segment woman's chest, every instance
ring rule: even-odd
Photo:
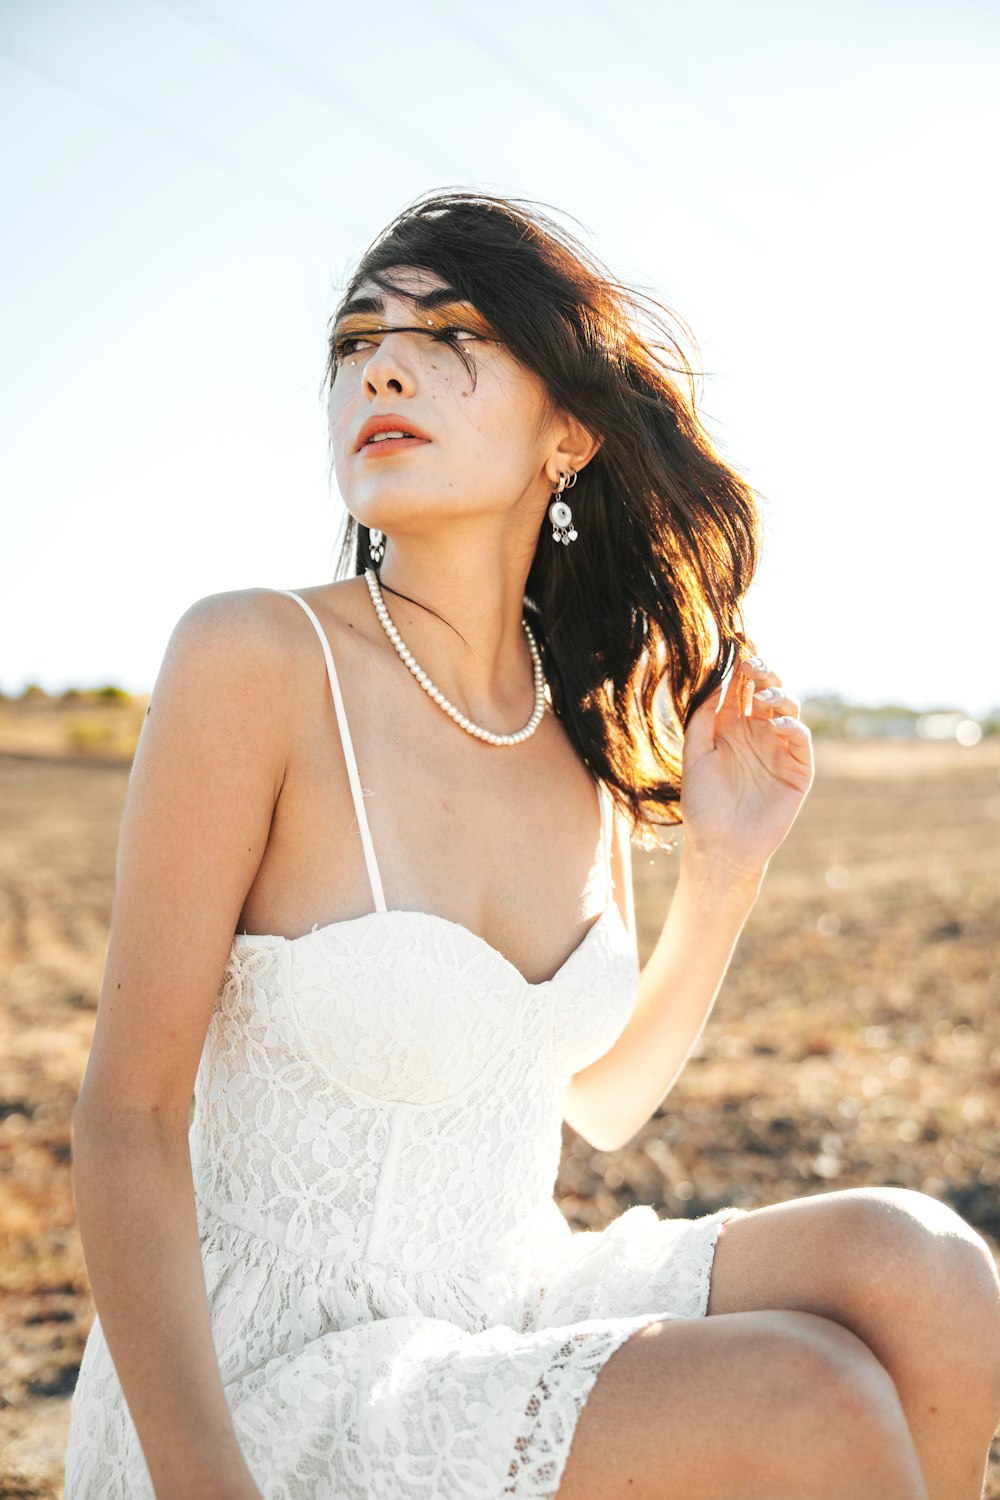
[[[567,745],[559,727],[528,756],[533,740],[517,747],[455,746],[438,732],[408,735],[396,717],[379,737],[366,724],[353,737],[366,822],[387,908],[432,913],[464,927],[500,953],[532,983],[550,976],[579,942],[609,899],[602,866],[601,813],[596,783]],[[291,758],[274,812],[267,848],[244,906],[240,929],[291,936],[372,911],[374,902],[363,839],[345,765],[333,735],[318,728]]]

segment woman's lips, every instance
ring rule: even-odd
[[[360,454],[367,455],[383,453],[387,451],[396,452],[406,449],[427,445],[428,440],[416,438],[407,437],[405,438],[389,438],[366,442],[359,450]]]

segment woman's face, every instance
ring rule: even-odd
[[[335,472],[346,507],[363,524],[398,534],[425,532],[429,523],[494,512],[504,516],[528,496],[528,513],[544,507],[552,487],[544,465],[555,450],[554,416],[542,381],[507,352],[481,314],[431,271],[402,265],[387,274],[398,293],[388,293],[369,281],[361,285],[332,332],[336,365],[329,406]],[[417,440],[366,440],[365,423],[388,416],[390,428],[419,433]],[[449,344],[459,344],[475,363],[475,387],[460,357]],[[369,305],[351,311],[360,298]]]

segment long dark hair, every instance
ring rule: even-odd
[[[657,301],[624,285],[572,235],[529,201],[460,190],[422,195],[396,217],[363,254],[340,301],[342,307],[366,280],[392,292],[390,268],[409,266],[432,270],[479,310],[515,358],[542,378],[554,406],[573,416],[602,444],[572,489],[571,501],[578,540],[558,546],[544,521],[526,583],[525,607],[542,654],[554,709],[586,764],[630,815],[633,840],[645,848],[664,842],[658,830],[679,823],[682,734],[693,712],[721,682],[747,643],[740,606],[759,560],[760,520],[755,491],[717,452],[697,413],[695,374],[672,322],[699,351],[688,325]],[[347,514],[335,577],[356,577],[371,563],[368,528]],[[332,338],[323,383],[328,393],[338,372]],[[459,358],[469,358],[461,342],[451,341]]]

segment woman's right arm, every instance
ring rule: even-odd
[[[237,1444],[214,1347],[199,1242],[188,1139],[189,1109],[202,1048],[243,903],[261,861],[285,771],[291,687],[276,612],[255,590],[212,596],[193,605],[176,625],[154,688],[130,778],[120,835],[109,943],[91,1052],[73,1119],[73,1183],[77,1217],[95,1304],[159,1500],[256,1500],[260,1495]]]

